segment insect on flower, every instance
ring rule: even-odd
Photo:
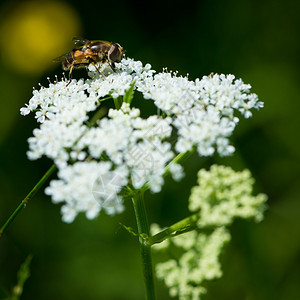
[[[113,43],[105,41],[96,40],[92,41],[83,38],[75,37],[74,36],[73,41],[76,46],[72,51],[53,60],[62,63],[63,70],[69,70],[69,78],[71,78],[72,73],[73,69],[86,68],[91,64],[94,65],[99,74],[101,74],[96,66],[96,63],[108,63],[112,70],[115,72],[115,62],[120,62],[124,53],[123,48],[117,43]]]

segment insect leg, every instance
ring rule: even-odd
[[[101,78],[104,78],[104,76],[100,71],[98,67],[96,66],[96,62],[94,61],[89,62],[94,66],[97,72]]]
[[[106,61],[109,65],[113,72],[116,72],[115,66],[114,62],[109,62],[111,61],[107,60]]]
[[[69,81],[66,86],[66,87],[71,83],[72,79],[72,72],[74,65],[73,63],[70,68],[69,75]]]

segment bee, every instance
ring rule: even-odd
[[[62,67],[64,71],[69,71],[69,78],[71,79],[73,69],[86,68],[91,64],[94,65],[99,74],[101,74],[96,66],[96,63],[108,63],[112,71],[116,72],[115,66],[115,62],[120,62],[124,53],[123,48],[117,43],[113,43],[105,41],[96,40],[92,41],[82,38],[74,37],[73,41],[76,47],[70,52],[55,59],[54,60],[62,63]]]

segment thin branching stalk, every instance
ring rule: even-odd
[[[8,227],[12,222],[15,218],[26,205],[32,197],[34,197],[47,180],[56,170],[57,169],[55,164],[53,164],[47,171],[43,176],[32,189],[15,210],[1,228],[0,231],[0,238],[7,229]]]

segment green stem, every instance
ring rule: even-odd
[[[151,245],[158,243],[159,243],[170,237],[173,237],[192,230],[196,228],[196,224],[199,217],[198,213],[196,213],[172,225],[153,236],[149,237],[148,242]]]
[[[119,98],[113,98],[115,106],[116,109],[119,110],[121,108],[123,100],[121,97],[117,97]]]
[[[179,153],[165,168],[164,177],[166,177],[170,172],[169,167],[170,169],[170,165],[174,163],[178,163],[178,164],[183,162],[188,158],[195,152],[196,148],[193,148],[193,149],[184,153]],[[147,191],[150,187],[149,183],[146,183],[140,190],[144,192]]]
[[[7,228],[15,218],[26,205],[32,197],[34,197],[39,190],[47,180],[53,173],[56,169],[57,169],[55,164],[53,164],[43,176],[32,189],[28,194],[22,201],[19,205],[11,215],[2,227],[1,226],[0,233],[0,238],[6,230]]]
[[[99,99],[99,102],[104,102],[104,101],[112,99],[112,96],[109,96]]]
[[[101,119],[106,113],[106,110],[101,108],[100,106],[100,109],[96,111],[89,121],[88,120],[87,125],[88,129],[89,129],[95,125],[97,121]],[[86,130],[83,134],[83,135],[79,137],[78,141],[75,141],[74,145],[76,145],[76,144],[88,130]]]
[[[146,300],[156,300],[155,293],[154,285],[153,270],[151,252],[151,246],[148,242],[149,232],[149,227],[147,217],[146,209],[144,199],[144,192],[138,192],[133,198],[133,204],[135,212],[139,236],[139,241],[142,260],[144,280],[146,292]]]
[[[191,148],[193,149],[184,153],[179,153],[165,168],[164,176],[166,176],[170,173],[169,169],[170,165],[174,163],[178,163],[178,164],[183,162],[188,158],[195,152],[196,148]]]

